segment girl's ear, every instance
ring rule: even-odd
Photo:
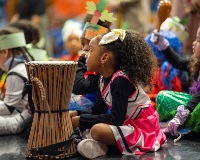
[[[101,63],[104,64],[109,60],[109,54],[108,53],[104,53],[101,57]]]
[[[4,57],[8,57],[9,56],[9,52],[8,49],[4,49],[6,50],[2,50],[2,55],[3,53]]]

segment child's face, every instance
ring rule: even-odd
[[[81,43],[80,39],[77,35],[73,34],[71,34],[66,41],[65,40],[64,47],[68,50],[69,50],[70,55],[74,56],[78,54],[78,51],[82,50],[81,49]]]
[[[196,39],[193,43],[193,52],[195,57],[199,59],[200,59],[200,26],[199,29],[198,28]]]
[[[82,50],[87,52],[88,50],[89,52],[89,42],[91,42],[87,39],[83,39],[85,38],[81,39],[82,49]]]
[[[8,56],[7,51],[9,50],[0,50],[0,68],[5,71],[7,71],[8,68],[4,65],[8,58],[6,57]]]
[[[101,53],[100,46],[98,44],[99,42],[96,37],[92,39],[89,44],[89,50],[87,55],[86,56],[87,60],[86,58],[86,66],[88,71],[93,72],[99,72],[99,71],[101,67]]]

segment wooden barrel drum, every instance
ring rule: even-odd
[[[75,77],[77,63],[72,61],[34,61],[25,63],[28,75],[32,83],[32,97],[34,104],[35,110],[31,129],[26,150],[26,157],[32,159],[32,158],[41,159],[45,158],[50,159],[62,159],[67,157],[76,153],[76,147],[74,143],[70,146],[68,153],[65,152],[59,155],[54,156],[54,155],[49,156],[45,155],[35,152],[37,149],[61,142],[66,141],[72,133],[73,129],[69,112],[69,105],[73,86]]]

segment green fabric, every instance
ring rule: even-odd
[[[18,32],[20,33],[14,33],[5,35],[1,35],[0,38],[0,50],[11,49],[11,48],[24,47],[26,46],[26,42],[25,40],[24,33],[22,32]]]
[[[156,109],[159,115],[159,120],[162,121],[167,121],[173,118],[176,113],[177,107],[181,105],[183,105],[185,106],[191,98],[192,96],[190,94],[179,92],[169,91],[165,90],[167,91],[162,91],[158,93],[156,100]]]
[[[192,113],[191,113],[189,117],[186,121],[184,125],[186,128],[191,128],[193,132],[200,132],[200,102],[195,108]]]

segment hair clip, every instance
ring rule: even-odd
[[[121,29],[113,29],[112,31],[103,36],[99,43],[99,45],[107,44],[115,41],[119,38],[122,42],[123,41],[126,35],[126,31]]]

